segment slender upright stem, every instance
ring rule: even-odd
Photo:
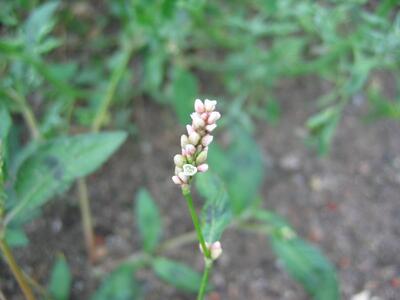
[[[21,270],[17,263],[16,262],[14,257],[8,245],[4,239],[0,239],[0,248],[6,261],[10,268],[22,291],[24,295],[27,300],[35,300],[35,297]]]
[[[91,262],[95,262],[95,247],[94,240],[93,225],[90,207],[90,203],[88,195],[87,186],[84,178],[79,178],[77,184],[78,182],[78,193],[80,208],[82,219],[82,224],[85,242],[87,253]]]
[[[184,197],[185,197],[188,207],[192,220],[194,226],[197,234],[198,239],[204,255],[207,259],[211,259],[211,254],[207,246],[206,245],[204,237],[202,233],[199,220],[196,211],[194,207],[193,201],[189,187],[182,187],[182,192]]]
[[[40,137],[40,131],[39,131],[36,119],[24,96],[16,91],[12,89],[10,89],[6,91],[7,95],[19,105],[23,116],[33,139],[39,139]]]
[[[213,261],[210,259],[206,259],[205,261],[206,263],[200,287],[197,298],[197,300],[203,300],[207,287],[208,283],[208,279],[212,269]]]

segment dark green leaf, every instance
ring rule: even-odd
[[[57,260],[53,267],[51,274],[49,286],[49,292],[52,297],[56,300],[68,300],[70,296],[72,278],[69,266],[64,256],[60,255]]]
[[[339,291],[336,271],[334,267],[319,249],[298,237],[292,228],[286,223],[284,219],[270,212],[260,211],[256,213],[256,217],[267,224],[270,233],[269,238],[275,253],[283,264],[285,270],[309,292],[315,300],[339,300]]]
[[[89,299],[93,300],[132,300],[139,299],[140,290],[136,281],[134,277],[135,273],[135,267],[130,265],[121,265],[118,269],[114,271],[108,276],[104,279],[101,285],[94,295]]]
[[[172,83],[170,100],[174,108],[180,122],[183,124],[187,123],[190,119],[190,114],[193,110],[194,101],[198,95],[198,81],[196,77],[189,71],[182,69],[176,69],[174,73]]]
[[[261,150],[253,138],[242,128],[231,126],[230,136],[231,140],[229,146],[225,149],[213,144],[210,148],[209,163],[213,170],[220,175],[226,185],[231,203],[232,210],[235,214],[239,214],[245,209],[251,205],[255,200],[264,175],[264,168]]]
[[[148,252],[152,252],[158,244],[160,240],[162,232],[162,226],[161,217],[158,208],[155,203],[148,191],[144,189],[140,189],[136,197],[135,206],[135,214],[138,226],[144,249]]]
[[[38,147],[29,157],[24,160],[17,173],[17,179],[14,187],[18,200],[14,209],[11,213],[15,215],[23,210],[27,213],[30,210],[41,206],[57,193],[65,191],[76,178],[82,177],[91,173],[97,169],[116,151],[126,138],[126,134],[122,132],[111,132],[109,133],[85,134],[69,137],[64,137],[51,140]]]
[[[154,273],[164,281],[179,289],[190,292],[197,292],[200,286],[201,278],[201,274],[200,274],[189,267],[181,263],[163,258],[157,258],[153,264]]]
[[[223,232],[230,222],[232,218],[232,214],[229,200],[227,192],[221,180],[216,175],[211,172],[199,174],[196,177],[196,186],[198,191],[205,199],[205,203],[202,212],[202,228],[205,240],[209,243],[211,243],[219,240]]]

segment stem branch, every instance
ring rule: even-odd
[[[94,240],[93,225],[91,213],[90,208],[90,201],[88,195],[87,186],[84,178],[80,178],[77,182],[78,186],[78,194],[80,210],[82,218],[82,224],[86,248],[90,261],[93,262],[95,261],[95,255],[94,248],[95,250]]]
[[[3,254],[5,259],[11,270],[21,289],[24,295],[27,300],[35,300],[35,297],[20,268],[16,262],[14,257],[8,245],[4,239],[0,239],[0,248]]]

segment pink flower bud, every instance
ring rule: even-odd
[[[182,182],[178,176],[172,176],[172,180],[175,184],[179,184],[178,185],[182,183]]]
[[[217,126],[216,124],[210,124],[212,125],[208,125],[205,127],[208,132],[212,132]]]
[[[189,136],[189,140],[191,144],[196,145],[197,145],[201,137],[200,136],[197,132],[192,132]]]
[[[186,125],[187,131],[189,135],[193,132],[194,132],[194,130],[192,126],[190,125]]]
[[[183,169],[179,167],[175,167],[175,172],[173,173],[177,174],[183,171]]]
[[[174,162],[176,166],[181,167],[185,164],[185,160],[183,156],[178,154],[177,153],[174,157]]]
[[[213,138],[213,136],[206,134],[208,135],[205,135],[202,139],[201,144],[202,142],[202,145],[206,147],[207,146],[212,142]]]
[[[194,108],[195,106],[195,110],[197,113],[201,113],[204,112],[205,108],[203,103],[200,99],[196,99],[195,101]]]
[[[196,164],[199,165],[205,162],[207,158],[207,151],[203,151],[197,156],[196,160]]]
[[[185,148],[186,154],[189,155],[193,155],[196,151],[196,150],[195,146],[191,144],[187,144]]]
[[[205,122],[207,119],[209,114],[207,113],[202,113],[201,116],[201,120],[202,118]]]
[[[186,135],[182,135],[181,138],[181,147],[184,148],[189,142],[189,140],[187,136]]]
[[[217,242],[212,243],[210,247],[209,247],[211,254],[211,258],[214,260],[216,260],[222,253],[223,252],[221,244],[219,241],[215,241]]]
[[[181,183],[187,183],[188,179],[188,177],[182,172],[181,171],[178,175],[179,179],[183,182]]]
[[[219,112],[215,111],[211,112],[208,118],[208,124],[214,124],[219,118],[220,120],[221,114]]]
[[[205,126],[205,120],[201,119],[203,118],[197,117],[193,119],[192,127],[194,127],[196,129],[201,128]]]
[[[207,98],[204,102],[205,110],[208,112],[210,112],[214,110],[217,103],[217,101],[213,100],[208,100]]]
[[[202,164],[198,166],[197,169],[199,172],[206,172],[208,169],[208,164]]]

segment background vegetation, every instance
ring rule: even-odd
[[[399,120],[400,112],[397,84],[400,79],[400,18],[397,1],[336,0],[314,1],[303,0],[195,1],[172,0],[56,1],[18,0],[1,2],[0,17],[0,135],[4,165],[5,196],[0,209],[2,238],[12,247],[30,247],[24,229],[25,225],[40,217],[43,206],[56,195],[68,190],[77,180],[85,231],[86,246],[90,260],[99,262],[92,235],[90,211],[84,206],[88,201],[87,188],[84,177],[95,171],[128,139],[137,139],[140,134],[132,116],[134,112],[153,103],[173,112],[181,125],[188,123],[195,98],[218,99],[222,114],[220,145],[215,145],[209,158],[212,168],[221,178],[229,196],[230,214],[225,221],[238,220],[252,210],[258,225],[265,223],[270,243],[290,274],[316,299],[336,299],[340,297],[334,267],[317,248],[297,236],[292,227],[282,218],[269,211],[255,213],[253,208],[263,202],[260,193],[266,169],[263,153],[255,133],[257,126],[276,127],[285,113],[275,89],[289,79],[300,78],[322,82],[326,88],[317,98],[305,99],[314,112],[304,125],[305,147],[310,147],[315,155],[328,155],[344,111],[350,103],[359,102],[367,103],[367,111],[363,119],[388,118]],[[135,218],[143,240],[143,260],[122,264],[105,279],[98,289],[91,291],[93,299],[132,299],[145,295],[134,279],[135,270],[144,266],[152,268],[158,277],[187,292],[196,291],[199,274],[185,265],[156,255],[162,236],[162,217],[150,193],[143,188],[135,198]],[[47,291],[36,291],[44,297],[67,300],[70,296],[71,276],[67,262],[63,256],[58,257],[50,277]],[[386,91],[380,79],[383,75],[392,78],[396,97]],[[160,122],[155,115],[151,122]]]

